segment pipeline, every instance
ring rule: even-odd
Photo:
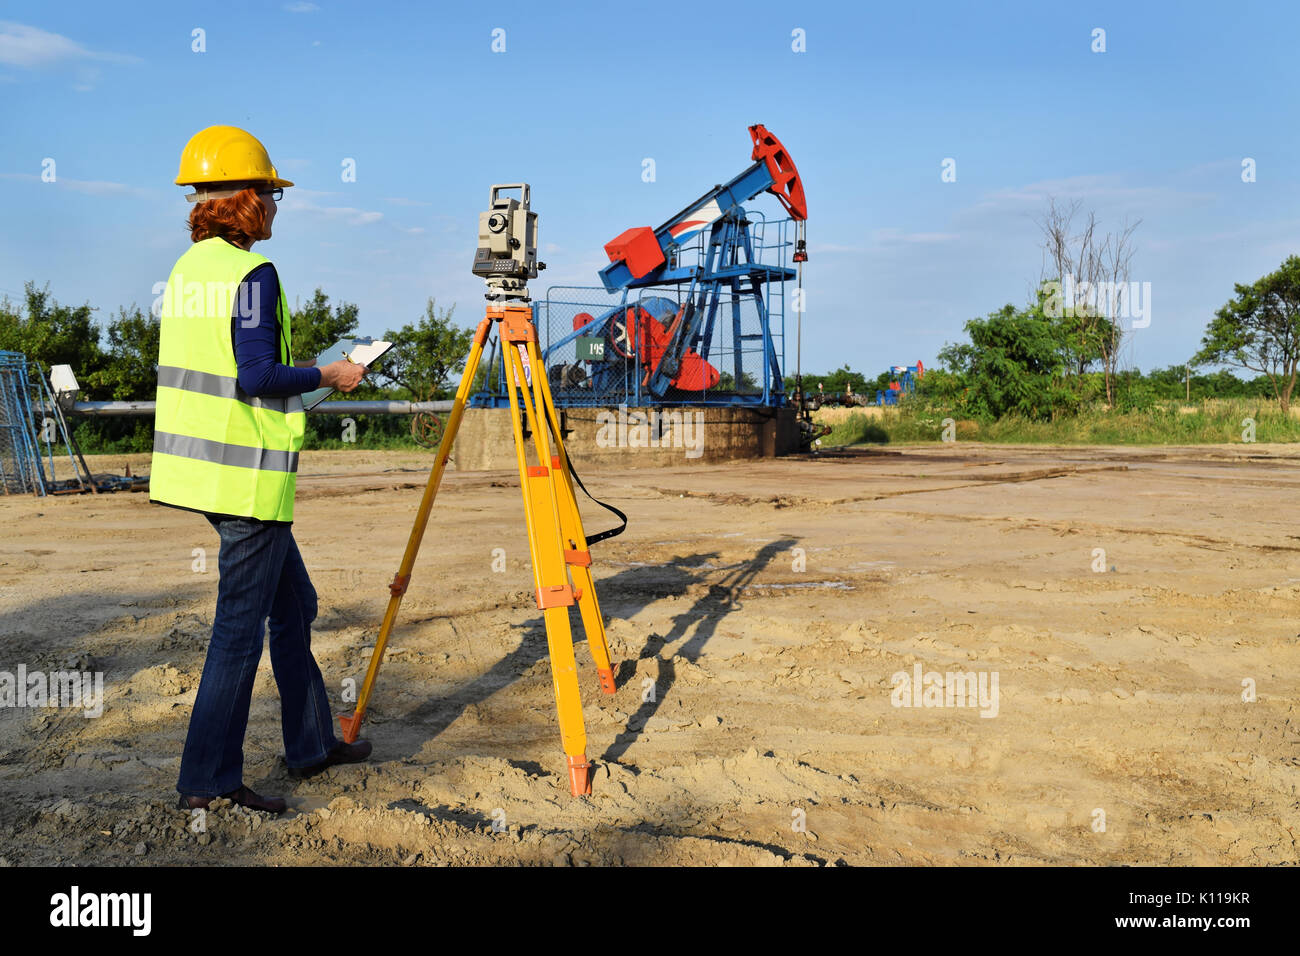
[[[341,415],[374,414],[414,415],[424,413],[450,412],[453,404],[451,400],[421,402],[399,401],[324,401],[306,414],[332,414]],[[86,402],[75,402],[68,410],[74,414],[96,417],[154,416],[156,403],[152,401],[108,401]],[[44,402],[40,405],[42,413],[49,413],[49,404]]]

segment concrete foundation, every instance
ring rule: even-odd
[[[778,456],[798,451],[798,430],[794,408],[765,409],[713,406],[673,408],[573,408],[559,409],[566,451],[577,466],[608,463],[623,467],[659,467]],[[451,467],[462,471],[514,469],[516,465],[510,409],[470,409],[466,409],[452,452]]]

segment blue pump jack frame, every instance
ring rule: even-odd
[[[666,396],[686,349],[693,348],[705,361],[709,361],[724,287],[730,290],[733,352],[733,381],[739,386],[744,372],[742,342],[761,340],[764,358],[761,394],[736,404],[780,405],[785,403],[782,374],[771,335],[769,311],[763,291],[764,283],[793,279],[796,273],[793,269],[754,262],[754,248],[744,208],[735,206],[712,225],[704,267],[699,270],[689,269],[691,283],[681,326],[649,382],[649,391],[655,399]],[[752,295],[758,314],[761,332],[743,335],[741,327],[741,300],[744,295]],[[640,280],[633,287],[651,284]]]
[[[631,397],[639,406],[643,401],[658,404],[693,404],[689,397],[667,398],[685,352],[692,348],[707,362],[711,356],[724,291],[730,291],[734,382],[738,386],[744,381],[744,342],[761,340],[764,359],[761,390],[754,394],[731,394],[718,404],[781,406],[787,404],[781,368],[771,333],[770,309],[764,293],[764,283],[792,281],[798,275],[794,268],[757,262],[749,215],[741,203],[768,190],[774,183],[765,162],[756,162],[724,185],[716,186],[653,231],[665,261],[638,279],[633,277],[625,261],[613,262],[598,273],[606,292],[623,294],[619,305],[606,311],[585,326],[550,343],[542,355],[544,368],[549,369],[550,354],[583,336],[608,334],[610,322],[627,309],[630,290],[659,287],[679,293],[681,286],[689,283],[682,322],[643,392],[640,373],[632,375]],[[503,377],[497,373],[486,385],[493,391],[474,394],[471,403],[478,407],[504,405]],[[761,332],[743,334],[741,300],[746,295],[754,298]],[[706,226],[690,228],[690,215],[715,200],[722,214]],[[705,228],[710,229],[703,262],[698,262],[697,236]],[[593,398],[601,392],[598,371],[593,376]],[[494,342],[488,365],[491,370],[497,349]],[[568,404],[562,396],[556,396],[557,405]],[[638,341],[634,330],[629,330],[633,343]],[[684,263],[690,252],[694,263]],[[783,260],[785,244],[779,243]]]

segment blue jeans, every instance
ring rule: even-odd
[[[289,525],[268,524],[251,518],[207,518],[221,536],[218,597],[211,638],[183,752],[177,790],[185,796],[213,797],[234,791],[242,785],[243,746],[253,686],[263,647],[264,623],[268,618],[271,664],[280,695],[285,758],[289,767],[306,767],[320,762],[338,744],[323,680],[310,648],[310,626],[317,614],[317,598]]]

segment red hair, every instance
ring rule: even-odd
[[[254,188],[249,186],[230,198],[213,199],[197,203],[191,212],[188,222],[193,243],[218,236],[235,245],[243,246],[248,245],[254,240],[265,238],[266,224],[266,208]]]

